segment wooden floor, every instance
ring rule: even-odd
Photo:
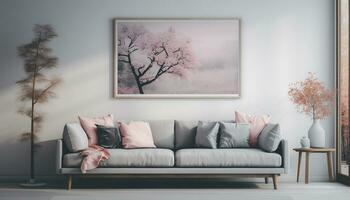
[[[83,180],[69,191],[64,189],[64,185],[58,184],[50,184],[48,187],[39,189],[28,189],[20,188],[14,183],[8,184],[4,183],[0,184],[0,200],[20,200],[24,199],[43,200],[85,200],[96,199],[103,200],[107,199],[130,200],[224,200],[232,200],[236,199],[243,200],[276,200],[311,200],[315,199],[320,200],[349,200],[350,194],[350,187],[336,183],[326,183],[319,182],[306,185],[302,183],[281,183],[278,190],[273,190],[271,183],[265,184],[263,179],[261,183],[238,182],[228,181],[213,181],[197,180],[181,182],[182,181],[168,181],[164,180],[152,181],[147,181],[127,180],[124,182],[112,183],[108,181],[104,182],[92,183],[87,180]]]

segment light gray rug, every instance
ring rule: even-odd
[[[137,190],[125,190],[121,191],[115,190],[89,190],[63,191],[59,192],[55,191],[38,191],[34,192],[29,190],[19,192],[13,191],[13,194],[8,193],[4,196],[4,194],[0,194],[0,200],[116,200],[114,199],[121,200],[258,200],[293,200],[292,196],[280,194],[263,194],[259,191],[258,193],[247,190],[242,191],[241,189],[237,190],[225,190],[215,189],[209,190],[192,190],[188,191],[184,190],[147,190],[143,191]],[[63,194],[56,194],[61,193]]]
[[[350,194],[350,187],[342,185],[338,183],[312,183],[308,184],[300,183],[280,183],[279,190],[273,190],[272,184],[267,184],[261,183],[255,184],[249,183],[211,182],[201,182],[196,184],[187,182],[156,182],[132,181],[120,182],[116,185],[107,185],[111,182],[95,182],[95,184],[87,183],[88,181],[83,180],[76,184],[74,189],[69,191],[63,188],[63,184],[43,189],[26,189],[20,188],[16,185],[0,185],[0,200],[315,200],[349,200]]]
[[[55,196],[49,199],[52,200],[92,200],[101,199],[105,200],[109,199],[128,200],[146,200],[150,199],[155,200],[180,200],[178,199],[185,200],[225,200],[263,200],[293,200],[293,198],[289,196],[283,195],[265,195],[243,194],[235,195],[234,193],[228,194],[200,194],[202,193],[194,194],[176,194],[170,193],[162,195],[150,194],[132,194],[118,195],[116,191],[115,195],[90,196]],[[250,193],[247,190],[246,193]]]

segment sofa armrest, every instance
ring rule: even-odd
[[[60,174],[62,166],[63,150],[63,143],[61,139],[60,139],[56,141],[56,173],[59,174]]]
[[[275,151],[280,154],[282,158],[282,167],[284,168],[284,172],[286,175],[289,171],[289,151],[288,144],[287,140],[283,139],[282,139],[277,150]]]

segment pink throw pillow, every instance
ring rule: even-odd
[[[155,147],[152,134],[151,129],[148,123],[140,121],[132,121],[128,124],[124,123],[120,123],[120,127],[119,125],[121,135],[122,137],[122,141],[123,147],[127,149],[138,148],[155,148]]]
[[[82,127],[87,135],[88,139],[88,142],[89,146],[92,145],[97,145],[98,143],[97,129],[96,124],[100,125],[109,126],[114,126],[113,119],[113,115],[111,114],[106,115],[108,116],[101,117],[97,117],[93,118],[78,116],[80,123]]]
[[[238,112],[239,111],[235,111],[235,121],[238,123],[248,123],[250,124],[249,137],[249,142],[250,146],[255,147],[256,147],[258,142],[258,138],[260,134],[266,125],[269,121],[270,120],[270,116],[268,115],[257,116],[253,116]]]

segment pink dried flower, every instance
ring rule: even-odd
[[[308,72],[308,78],[303,81],[299,81],[291,84],[288,93],[291,101],[295,104],[298,111],[312,117],[314,119],[324,119],[331,114],[333,102],[333,92],[325,87],[318,79],[314,73]]]

